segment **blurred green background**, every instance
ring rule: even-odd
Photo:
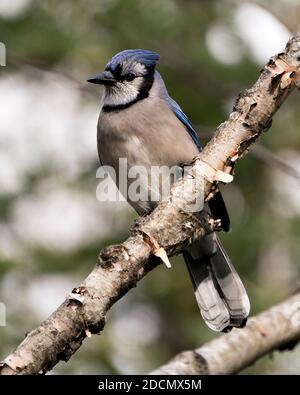
[[[0,39],[7,48],[7,66],[0,69],[0,302],[5,303],[7,311],[7,325],[0,328],[0,360],[24,338],[26,332],[34,328],[58,306],[66,294],[92,270],[100,247],[124,240],[136,215],[126,203],[100,202],[96,199],[97,178],[96,126],[101,93],[99,87],[87,85],[86,79],[103,68],[113,54],[127,48],[142,48],[158,51],[161,56],[158,68],[166,83],[170,94],[181,106],[196,127],[203,141],[207,141],[218,124],[227,118],[238,92],[254,83],[261,67],[269,57],[282,49],[290,36],[299,32],[300,2],[292,0],[270,1],[123,0],[43,0],[0,0]],[[281,300],[297,288],[300,266],[300,181],[299,94],[295,91],[275,117],[272,128],[259,142],[270,151],[255,150],[238,164],[234,183],[223,189],[232,221],[232,232],[220,237],[246,285],[254,314]],[[205,326],[199,314],[188,275],[180,258],[175,258],[171,271],[162,266],[152,272],[111,309],[104,334],[86,340],[81,348],[69,362],[57,365],[52,373],[59,374],[143,373],[154,369],[182,350],[196,347],[218,335]],[[275,353],[247,369],[244,373],[300,373],[300,353],[299,348],[292,352]],[[279,165],[279,158],[286,166]]]

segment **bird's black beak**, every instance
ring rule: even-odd
[[[110,71],[104,71],[99,74],[95,76],[88,79],[87,82],[94,83],[94,84],[111,85],[116,81],[113,75]]]

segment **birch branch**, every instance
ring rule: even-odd
[[[140,218],[132,230],[131,235],[124,243],[104,248],[100,253],[96,266],[87,278],[67,296],[65,300],[52,315],[37,328],[28,334],[22,342],[0,365],[0,374],[35,374],[48,371],[61,360],[67,361],[81,345],[86,336],[101,332],[105,325],[106,314],[113,304],[118,300],[148,272],[159,264],[160,260],[154,255],[163,248],[169,256],[179,253],[189,243],[218,228],[218,224],[205,212],[194,213],[189,210],[190,204],[197,199],[197,188],[192,189],[187,196],[186,191],[190,189],[191,177],[185,177],[173,187],[170,196],[161,202],[153,212],[146,217]],[[193,162],[192,174],[200,174],[205,169],[203,188],[205,198],[209,199],[216,190],[217,181],[221,179],[228,181],[236,161],[245,155],[262,131],[266,131],[271,125],[272,117],[299,81],[300,51],[300,37],[295,37],[289,41],[284,51],[270,59],[254,86],[240,94],[227,121],[219,126],[215,135]]]
[[[282,303],[277,305],[250,319],[247,325],[244,329],[234,329],[229,333],[221,336],[192,351],[185,351],[180,353],[169,362],[163,366],[150,373],[153,375],[176,375],[199,374],[233,374],[239,372],[273,350],[289,350],[295,347],[300,338],[300,294],[299,292]]]

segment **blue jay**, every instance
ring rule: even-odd
[[[162,78],[155,68],[160,56],[152,51],[137,49],[135,50],[125,50],[113,56],[103,72],[87,80],[104,87],[98,124],[97,142],[100,161],[102,165],[113,166],[118,176],[119,158],[127,158],[129,168],[136,165],[143,166],[150,172],[151,166],[172,166],[190,162],[203,148],[191,123],[176,102],[169,96]],[[193,243],[183,254],[194,287],[196,299],[202,316],[208,326],[213,330],[226,332],[235,327],[245,327],[250,308],[249,300],[243,284],[214,232],[200,240]],[[209,208],[214,218],[221,220],[223,230],[228,231],[230,225],[226,207],[219,191],[209,202]],[[146,201],[131,201],[129,196],[128,201],[141,216],[153,209],[158,202]]]

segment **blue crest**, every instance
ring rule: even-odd
[[[159,59],[159,55],[156,53],[151,51],[139,49],[133,49],[129,50],[125,50],[120,52],[113,56],[108,65],[113,68],[118,67],[118,65],[125,63],[131,63],[136,62],[144,65],[147,69],[151,69],[155,67]]]

